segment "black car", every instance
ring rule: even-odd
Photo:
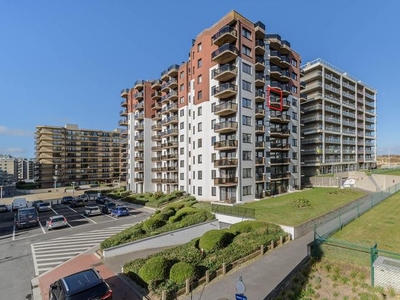
[[[96,204],[100,204],[101,205],[105,204],[105,203],[110,201],[110,200],[106,198],[108,197],[103,196],[100,196],[96,197],[96,201],[95,199]]]
[[[77,199],[79,198],[75,199],[70,203],[71,208],[72,207],[81,207],[85,206],[85,202],[81,199]]]
[[[71,300],[92,299],[96,299],[111,300],[113,293],[108,284],[104,281],[100,275],[94,268],[75,273],[60,279],[50,285],[49,298],[51,300]]]
[[[73,200],[74,202],[74,197],[70,196],[64,196],[61,200],[61,204],[70,204]]]
[[[115,208],[116,208],[117,205],[113,202],[106,202],[105,204],[101,205],[100,206],[101,209],[104,214],[108,214],[112,212],[111,211]]]
[[[40,204],[44,202],[43,200],[36,200],[32,202],[32,206],[36,208],[36,210],[39,205]]]

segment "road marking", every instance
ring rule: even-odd
[[[57,216],[58,214],[52,207],[51,209]]]
[[[39,224],[44,234],[46,234],[46,232],[43,227],[40,221],[39,220]]]
[[[31,251],[33,258],[34,267],[35,271],[35,276],[38,276],[39,274],[38,265],[37,267],[37,262],[34,249],[33,244],[31,244]]]
[[[95,224],[96,224],[98,223],[93,220],[89,218],[82,214],[81,215],[81,216],[94,223]]]
[[[15,239],[15,233],[16,227],[14,224],[13,228],[12,241],[16,240]]]
[[[67,222],[67,225],[71,228],[73,228],[73,226],[69,224],[71,223]]]
[[[76,213],[77,211],[68,206],[66,207]]]
[[[119,220],[117,218],[110,216],[112,215],[105,214],[106,216],[112,219],[117,220]]]

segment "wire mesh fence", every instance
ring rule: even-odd
[[[255,219],[255,209],[238,206],[219,205],[213,203],[211,206],[211,210],[213,213],[217,213],[243,218],[248,218]]]

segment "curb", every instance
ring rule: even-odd
[[[39,281],[38,277],[34,277],[31,281],[31,285],[33,300],[41,300],[42,298],[41,291],[39,283]]]

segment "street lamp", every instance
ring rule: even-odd
[[[56,189],[58,177],[57,176],[53,176],[54,184],[54,192],[56,192]]]
[[[2,200],[3,196],[3,185],[0,185],[0,200]]]
[[[75,185],[75,182],[72,182],[72,188],[73,186],[72,195],[74,198],[74,193],[75,187],[74,189]]]

